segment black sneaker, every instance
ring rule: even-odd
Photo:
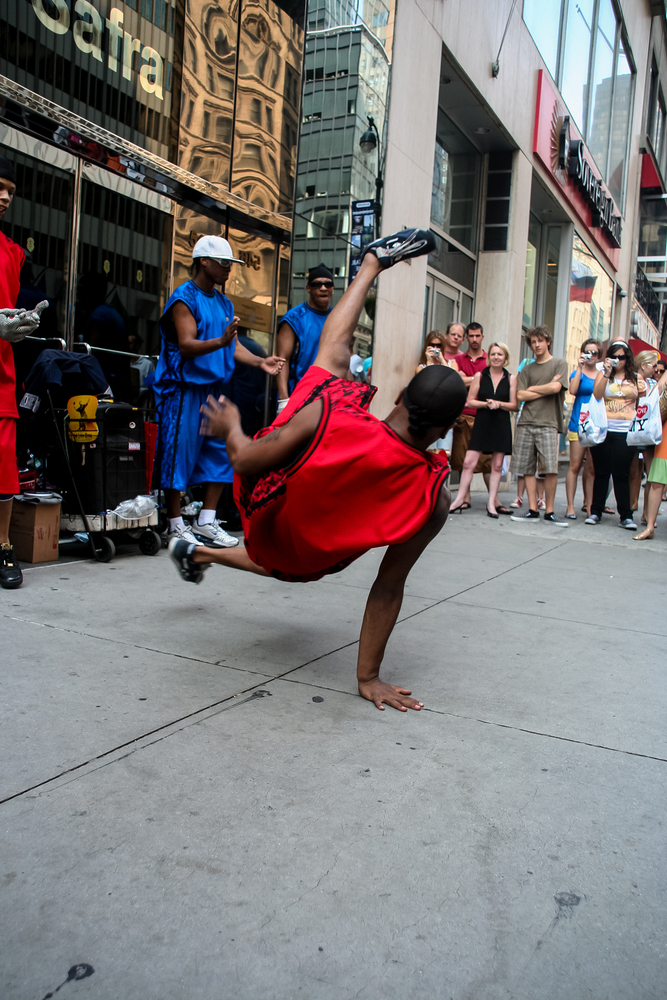
[[[512,520],[520,522],[524,522],[530,520],[540,520],[540,515],[539,511],[529,509],[526,513],[522,514],[512,514],[511,517]]]
[[[568,521],[560,518],[553,512],[544,514],[544,520],[549,523],[562,527],[569,527]]]
[[[367,253],[373,253],[377,258],[382,268],[388,268],[401,261],[431,253],[436,247],[435,235],[429,231],[415,228],[403,231],[374,241],[367,246],[362,255],[362,260]]]
[[[182,538],[175,538],[170,541],[168,548],[169,554],[181,577],[187,582],[198,584],[203,580],[204,573],[210,564],[195,563],[191,557],[199,546]]]
[[[16,589],[22,585],[23,579],[22,571],[18,563],[15,558],[12,545],[3,545],[0,549],[0,586],[5,589]]]

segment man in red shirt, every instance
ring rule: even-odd
[[[19,491],[19,484],[16,454],[16,422],[18,418],[15,393],[16,385],[13,354],[11,344],[20,341],[39,326],[39,313],[49,302],[40,303],[36,311],[17,310],[15,306],[20,287],[20,273],[26,253],[0,231],[0,586],[5,589],[15,589],[22,584],[22,572],[15,558],[8,534],[13,496]],[[0,155],[0,222],[11,204],[16,188],[16,177],[13,163]]]
[[[473,321],[465,328],[469,351],[455,358],[464,384],[469,388],[475,375],[483,370],[487,365],[487,353],[482,349],[483,329],[481,324]],[[466,406],[454,427],[451,455],[451,468],[461,473],[468,446],[476,413],[474,408]],[[474,472],[482,472],[488,487],[488,480],[490,469],[491,455],[481,455]],[[470,507],[470,491],[463,499],[463,509]]]
[[[392,411],[383,422],[366,410],[376,389],[347,379],[353,338],[368,292],[380,272],[396,262],[429,253],[435,243],[431,233],[416,229],[382,238],[367,246],[359,271],[324,324],[316,360],[293,390],[288,404],[271,426],[250,439],[243,434],[238,409],[226,399],[208,396],[201,433],[223,437],[235,473],[234,486],[245,534],[245,548],[219,550],[173,539],[169,552],[183,579],[198,584],[207,565],[213,563],[291,582],[315,580],[340,570],[371,548],[388,546],[367,602],[358,650],[357,677],[359,693],[382,710],[385,703],[401,711],[422,708],[407,689],[384,682],[379,675],[385,647],[400,611],[406,577],[423,550],[440,530],[448,514],[450,497],[444,483],[449,466],[427,450],[430,444],[445,434],[463,408],[467,392],[459,374],[446,367],[434,364],[419,372],[397,398]]]

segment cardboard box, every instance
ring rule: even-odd
[[[49,503],[31,503],[14,499],[9,531],[9,537],[18,560],[31,563],[39,563],[57,560],[61,510],[61,502]]]

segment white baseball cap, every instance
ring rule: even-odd
[[[234,257],[231,245],[226,239],[218,236],[207,235],[200,238],[196,243],[193,249],[192,254],[193,259],[204,257],[218,259],[238,263],[245,263],[241,260]]]

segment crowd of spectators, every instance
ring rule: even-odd
[[[461,474],[451,513],[460,513],[471,508],[470,488],[475,473],[483,473],[488,492],[486,515],[495,519],[504,514],[521,523],[541,519],[561,527],[577,519],[576,494],[581,474],[581,509],[587,525],[600,524],[604,515],[617,513],[620,527],[637,531],[634,515],[641,509],[642,531],[633,537],[642,541],[653,537],[661,503],[667,492],[667,443],[663,445],[658,432],[646,430],[646,415],[660,405],[662,420],[667,416],[667,367],[657,350],[643,350],[634,355],[628,343],[620,339],[604,343],[589,337],[581,345],[576,367],[569,373],[566,361],[551,354],[552,336],[546,325],[529,330],[525,338],[532,357],[522,359],[514,375],[507,345],[495,341],[483,350],[484,330],[478,322],[467,324],[451,323],[444,332],[435,330],[428,333],[416,371],[432,365],[445,365],[459,372],[468,388],[467,405],[448,437],[437,444],[448,451],[452,471]],[[605,429],[593,443],[580,435],[580,420],[588,420],[591,400],[603,400]],[[559,473],[559,439],[566,433],[570,459],[565,478],[566,507],[563,518],[554,509]],[[517,482],[517,497],[508,507],[501,503],[498,494],[502,478],[510,469]],[[608,505],[612,485],[616,509]],[[639,427],[641,444],[635,443]]]

